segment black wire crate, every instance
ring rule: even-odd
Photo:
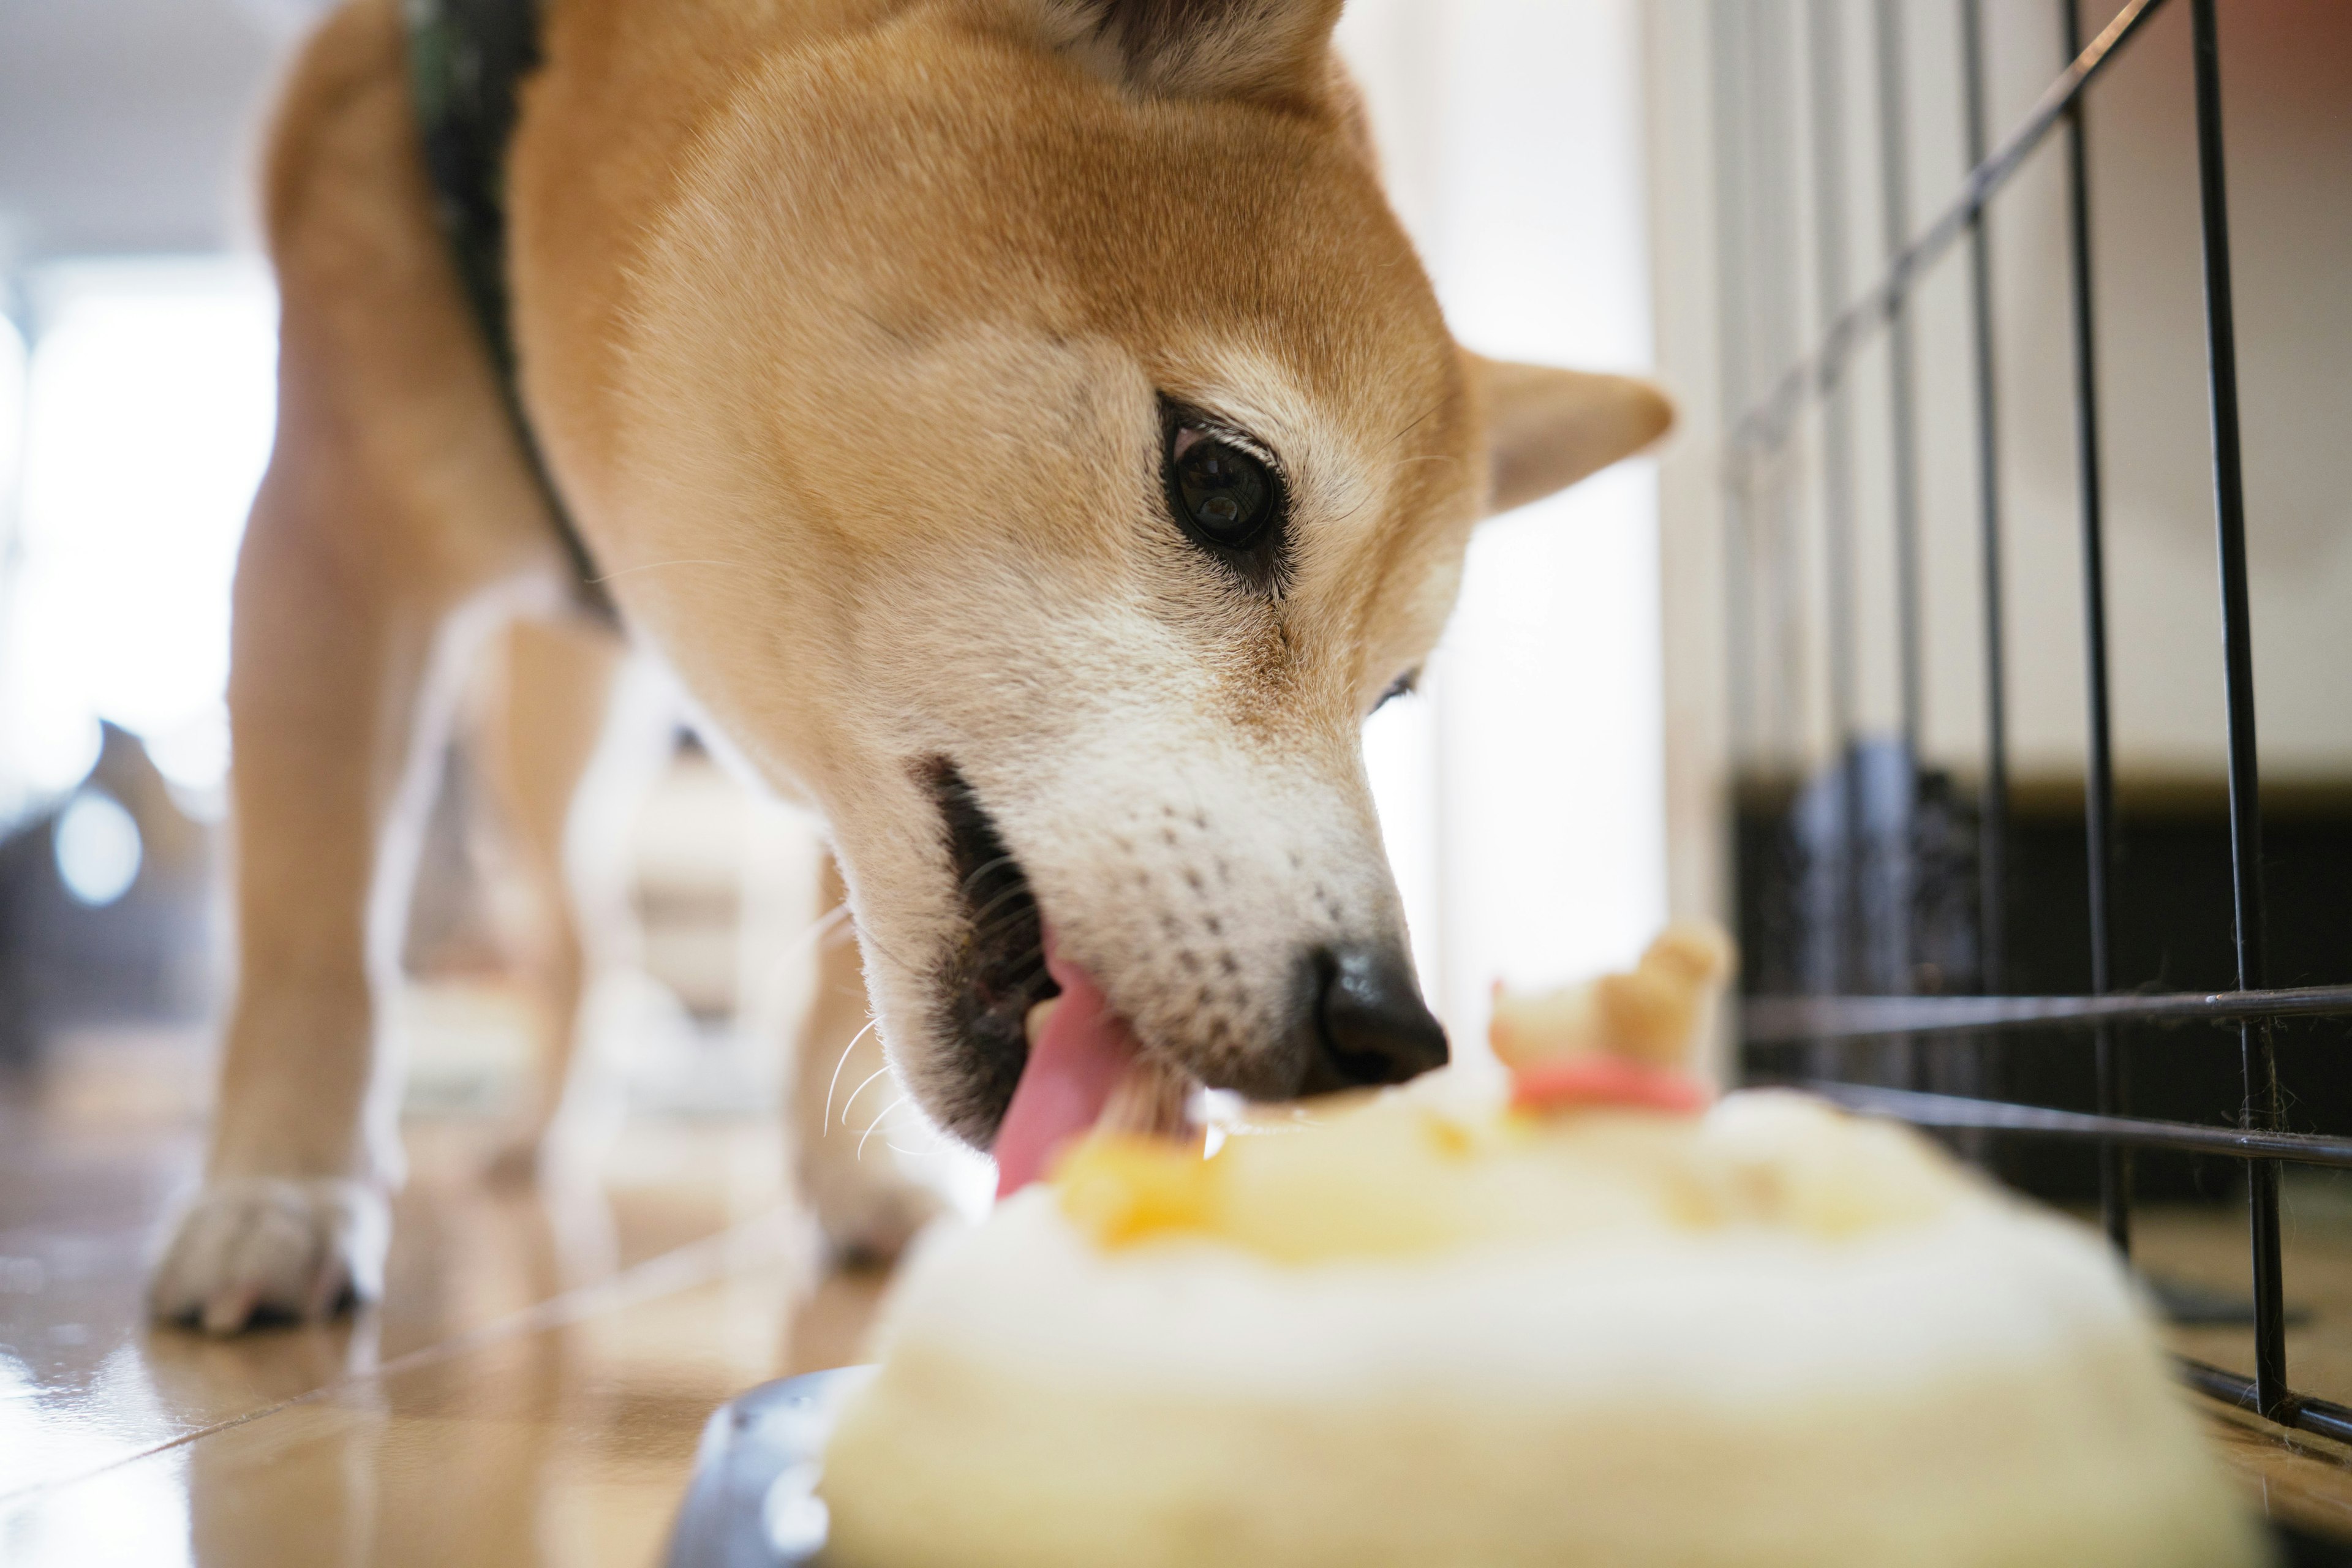
[[[2352,775],[2263,788],[2255,679],[2259,623],[2248,565],[2249,449],[2244,430],[2222,96],[2224,26],[2254,26],[2213,0],[2133,0],[2100,17],[2059,0],[2037,15],[2056,74],[1996,140],[1986,0],[1711,0],[1719,335],[1727,437],[1722,458],[1737,917],[1745,958],[1738,1063],[1747,1080],[1800,1083],[1855,1107],[1921,1124],[2028,1192],[2096,1205],[2111,1240],[2129,1254],[2135,1202],[2227,1196],[2246,1206],[2251,1367],[2182,1363],[2190,1385],[2279,1425],[2352,1441],[2352,1410],[2292,1386],[2279,1191],[2283,1165],[2352,1171]],[[2135,326],[2104,320],[2103,273],[2140,258],[2101,253],[2093,146],[2103,80],[2159,19],[2185,33],[2180,242],[2196,252],[2209,490],[2199,502],[2218,601],[2212,776],[2183,781],[2118,764],[2116,690],[2147,652],[2117,633],[2113,440],[2101,364]],[[2033,290],[2063,333],[2076,669],[2019,657],[2020,583],[2013,547],[2052,518],[2014,507],[2002,406],[2022,373],[2004,363],[2000,310]],[[2080,681],[2080,755],[2063,779],[2012,769],[2014,701],[2024,682]],[[1966,449],[1968,592],[1953,592],[1954,553],[1923,533],[1936,443]],[[1992,241],[2004,201],[2038,180],[2060,236],[2045,272],[2021,278]],[[1920,219],[1912,211],[1923,116],[1949,111],[1962,158],[1954,197]],[[1924,710],[1962,658],[1980,721],[1961,755]],[[1950,79],[1922,85],[1917,33],[1948,27]],[[1857,209],[1876,208],[1871,271],[1854,267]],[[1933,327],[1921,303],[1940,289],[1958,331]],[[2021,0],[1999,18],[2012,32],[2032,7]]]

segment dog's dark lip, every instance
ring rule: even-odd
[[[939,1032],[965,1052],[961,1082],[940,1114],[950,1130],[982,1148],[991,1147],[1029,1056],[1024,1025],[1031,1007],[1060,991],[1045,968],[1042,914],[1026,877],[975,792],[950,759],[931,756],[918,764],[916,773],[939,809],[962,917],[961,937],[941,960],[937,980]]]

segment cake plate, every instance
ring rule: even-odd
[[[816,1564],[827,1525],[824,1505],[814,1495],[823,1450],[844,1403],[873,1377],[874,1366],[852,1366],[775,1381],[756,1387],[717,1409],[700,1438],[694,1475],[671,1535],[666,1568],[793,1568]]]
[[[669,1542],[666,1568],[819,1568],[827,1521],[823,1501],[814,1495],[824,1447],[844,1403],[871,1379],[873,1366],[852,1366],[777,1381],[756,1387],[714,1412],[701,1440],[694,1476]],[[2352,1543],[2281,1528],[2278,1532],[2279,1568],[2352,1568]]]

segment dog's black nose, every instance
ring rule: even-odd
[[[1312,956],[1319,979],[1315,1036],[1303,1089],[1306,1094],[1403,1082],[1448,1062],[1448,1044],[1443,1028],[1427,1009],[1402,954],[1384,946],[1365,945],[1328,950]]]

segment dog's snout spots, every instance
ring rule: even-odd
[[[1351,878],[1355,866],[1331,858],[1355,849],[1312,836],[1293,844],[1268,836],[1255,820],[1228,821],[1216,805],[1144,799],[1099,829],[1091,884],[1110,892],[1109,904],[1088,918],[1129,933],[1100,962],[1118,964],[1115,992],[1145,1038],[1210,1083],[1262,1098],[1410,1076],[1426,1065],[1428,1041],[1379,986],[1364,981],[1326,1007],[1323,981],[1301,974],[1295,954],[1355,952],[1370,908]],[[1407,969],[1402,993],[1419,1007]]]

